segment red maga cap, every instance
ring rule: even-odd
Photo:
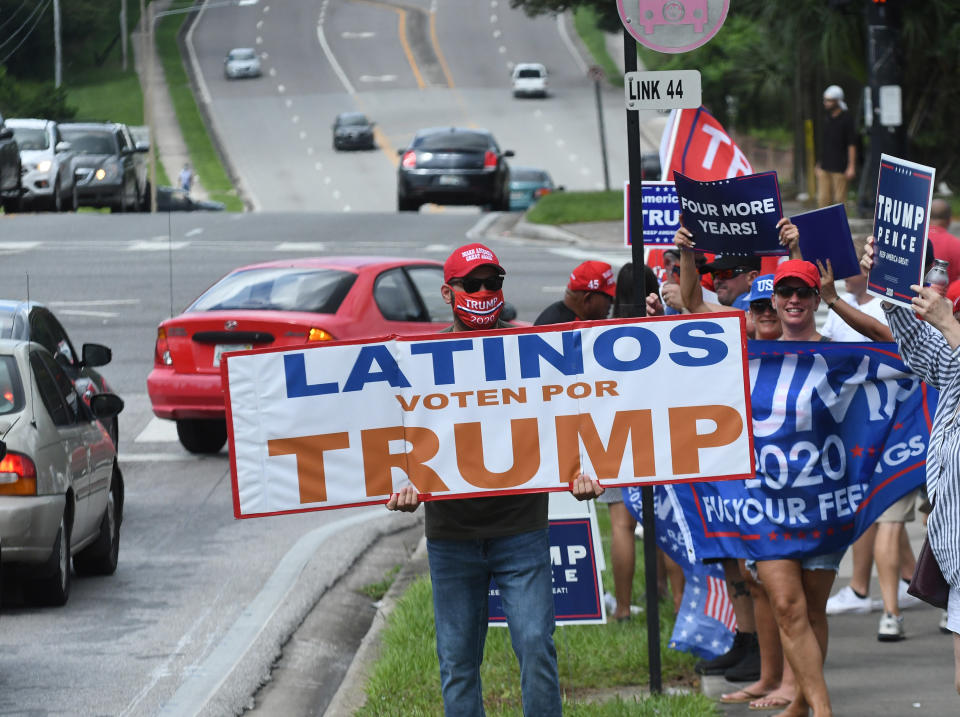
[[[816,266],[810,262],[803,260],[787,260],[778,265],[774,278],[774,287],[786,278],[793,277],[800,279],[808,286],[820,290],[821,286],[820,274]]]
[[[480,243],[474,243],[458,247],[447,259],[444,264],[444,281],[448,282],[452,279],[465,277],[477,267],[488,265],[495,267],[501,274],[505,274],[505,270],[501,267],[497,258],[491,249]]]
[[[586,261],[575,268],[571,274],[567,287],[570,291],[595,291],[604,293],[611,297],[615,297],[616,283],[611,265],[601,261]]]

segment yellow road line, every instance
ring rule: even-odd
[[[378,126],[375,126],[373,131],[376,144],[387,157],[395,169],[398,167],[400,159],[395,148],[388,139],[385,133],[380,130]]]
[[[419,89],[423,89],[427,86],[417,65],[406,36],[406,20],[407,10],[393,5],[375,0],[352,0],[355,2],[362,2],[382,8],[391,10],[397,13],[399,17],[398,22],[398,32],[400,41],[404,52],[418,85]]]
[[[430,13],[430,33],[431,41],[436,56],[439,62],[448,86],[452,89],[455,87],[451,72],[440,48],[436,30],[436,11]]]

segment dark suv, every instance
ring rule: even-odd
[[[512,150],[501,151],[492,134],[485,130],[448,127],[425,129],[418,131],[407,149],[398,151],[402,158],[398,170],[398,211],[417,211],[422,204],[478,205],[506,212],[509,208],[509,167],[504,158],[515,156]]]
[[[143,208],[148,200],[143,160],[137,154],[148,151],[145,146],[134,145],[130,133],[124,125],[109,123],[66,123],[59,126],[64,140],[70,143],[75,155],[73,167],[76,181],[77,202],[82,206],[107,207],[116,212],[137,211]]]
[[[11,213],[19,210],[22,192],[20,151],[12,130],[6,126],[1,115],[0,117],[0,199],[5,213]]]

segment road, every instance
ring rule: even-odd
[[[566,189],[603,189],[604,180],[594,88],[586,76],[587,63],[575,47],[568,21],[550,16],[531,19],[504,0],[412,0],[408,2],[321,0],[318,4],[295,3],[212,9],[202,12],[190,34],[210,114],[253,207],[264,211],[395,212],[397,149],[405,147],[417,129],[441,125],[481,127],[491,130],[502,148],[516,151],[512,164],[545,168]],[[622,89],[609,87],[602,92],[611,187],[620,187],[627,176],[625,110]],[[377,122],[377,151],[333,152],[331,126],[337,112],[361,110]],[[514,62],[541,61],[549,70],[551,95],[545,99],[513,99],[509,72]],[[250,80],[225,80],[222,69],[225,52],[235,46],[255,46],[263,59],[263,77]],[[644,151],[656,151],[664,117],[646,112],[642,117]]]
[[[233,266],[280,256],[355,253],[444,258],[483,217],[451,213],[433,215],[331,214],[318,223],[316,214],[247,214],[241,215],[22,215],[0,221],[3,296],[43,301],[55,310],[75,342],[94,341],[112,346],[115,360],[102,371],[127,404],[120,418],[120,462],[127,488],[119,567],[114,577],[75,579],[69,604],[56,610],[27,607],[8,588],[0,618],[0,714],[182,715],[213,698],[214,715],[243,709],[266,676],[282,645],[316,601],[378,536],[409,526],[412,516],[388,514],[380,507],[241,521],[233,520],[227,451],[211,457],[191,456],[178,445],[172,423],[153,418],[145,391],[157,323],[182,307]],[[571,266],[596,253],[531,241],[490,239],[507,271],[506,294],[527,321],[560,295]],[[624,249],[599,255],[619,264],[629,257]]]

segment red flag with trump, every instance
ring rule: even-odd
[[[661,141],[661,155],[662,179],[672,181],[674,171],[678,171],[687,177],[701,181],[719,180],[754,173],[751,164],[720,123],[701,106],[701,108],[673,110]]]

